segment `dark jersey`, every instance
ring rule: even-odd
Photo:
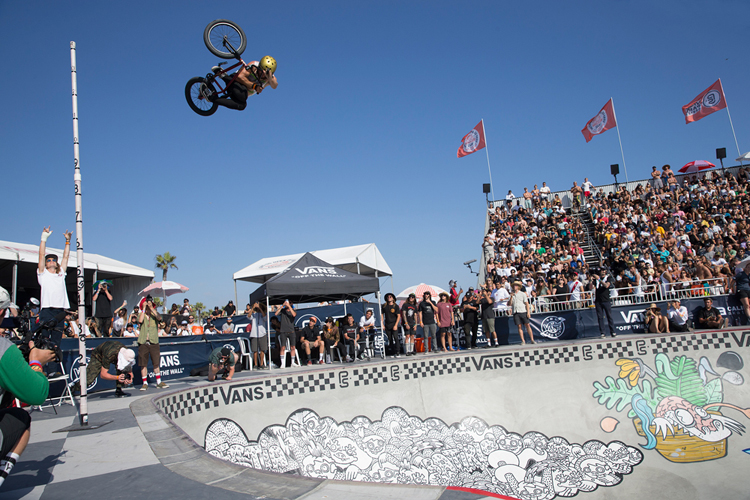
[[[478,318],[477,311],[471,309],[465,308],[467,309],[463,309],[464,321],[470,323],[476,323]],[[467,295],[464,298],[461,305],[464,306],[469,305],[477,307],[476,303],[472,298]]]
[[[395,303],[391,305],[387,303],[382,306],[381,310],[384,318],[384,322],[387,328],[389,327],[391,328],[397,323],[399,316],[400,311],[399,306]]]
[[[316,324],[312,329],[309,324],[302,329],[301,334],[302,332],[302,337],[310,342],[313,342],[319,339],[317,337],[321,335],[320,329]]]
[[[422,315],[422,323],[426,325],[436,324],[435,317],[437,307],[434,302],[430,301],[424,301],[419,303],[418,310]]]
[[[339,330],[344,340],[346,340],[344,336],[348,336],[349,340],[356,340],[357,336],[358,325],[356,323],[352,325],[345,325],[339,328]]]
[[[412,326],[416,325],[416,320],[417,320],[416,316],[417,308],[416,304],[412,304],[407,301],[402,305],[401,311],[405,314],[408,325]]]

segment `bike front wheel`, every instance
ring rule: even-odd
[[[232,59],[242,54],[246,48],[247,40],[243,30],[236,24],[228,20],[220,19],[212,22],[205,28],[203,38],[208,50],[218,57],[225,59]],[[226,39],[227,45],[224,44]]]
[[[185,97],[191,109],[196,113],[202,116],[209,116],[215,113],[218,107],[217,103],[208,101],[203,95],[202,88],[206,83],[206,79],[202,77],[194,77],[189,80],[185,88]]]

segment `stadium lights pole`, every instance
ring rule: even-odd
[[[87,362],[84,329],[86,315],[85,310],[84,254],[83,249],[82,222],[82,196],[79,151],[77,92],[76,47],[75,41],[70,41],[71,61],[72,105],[73,112],[74,180],[76,231],[77,284],[78,306],[78,319],[80,328],[79,343],[79,370],[80,402],[78,406],[79,418],[79,423],[54,431],[55,432],[64,432],[88,430],[94,430],[113,421],[95,423],[90,422],[88,418],[87,395],[87,379],[86,374]]]

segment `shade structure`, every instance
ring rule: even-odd
[[[443,292],[448,293],[447,291],[437,286],[433,285],[429,285],[424,283],[419,283],[421,284],[411,286],[405,289],[397,295],[397,300],[406,300],[411,293],[415,294],[418,300],[420,300],[425,292],[430,292],[432,298],[435,299]]]
[[[679,173],[697,173],[697,172],[715,167],[715,165],[707,161],[701,160],[690,162],[685,165],[679,169]]]
[[[306,253],[286,270],[268,280],[250,295],[250,303],[267,301],[271,304],[281,304],[286,298],[294,303],[303,303],[342,300],[354,300],[364,295],[377,292],[379,288],[379,278],[360,275],[334,266],[318,258],[310,253]]]
[[[742,162],[750,161],[750,152],[748,152],[737,158],[736,159],[735,161]]]

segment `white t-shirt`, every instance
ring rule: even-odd
[[[138,332],[134,329],[132,331],[128,331],[126,328],[124,331],[123,329],[122,337],[136,337],[138,336]]]
[[[492,291],[493,305],[493,309],[497,311],[500,310],[507,310],[507,302],[510,297],[509,292],[502,286]]]
[[[38,282],[41,287],[41,308],[56,308],[69,309],[70,307],[65,284],[65,278],[66,274],[63,270],[61,273],[52,273],[45,269],[41,274],[37,269]]]
[[[581,186],[584,192],[588,191],[590,192],[593,185],[591,182],[584,182]]]
[[[359,324],[360,327],[367,329],[370,327],[374,327],[375,323],[375,317],[374,315],[367,319],[365,315],[361,317]]]
[[[119,333],[123,331],[125,324],[125,323],[124,319],[118,316],[118,318],[114,320],[113,325],[113,330],[115,333]],[[116,335],[114,336],[118,336],[120,335]]]

